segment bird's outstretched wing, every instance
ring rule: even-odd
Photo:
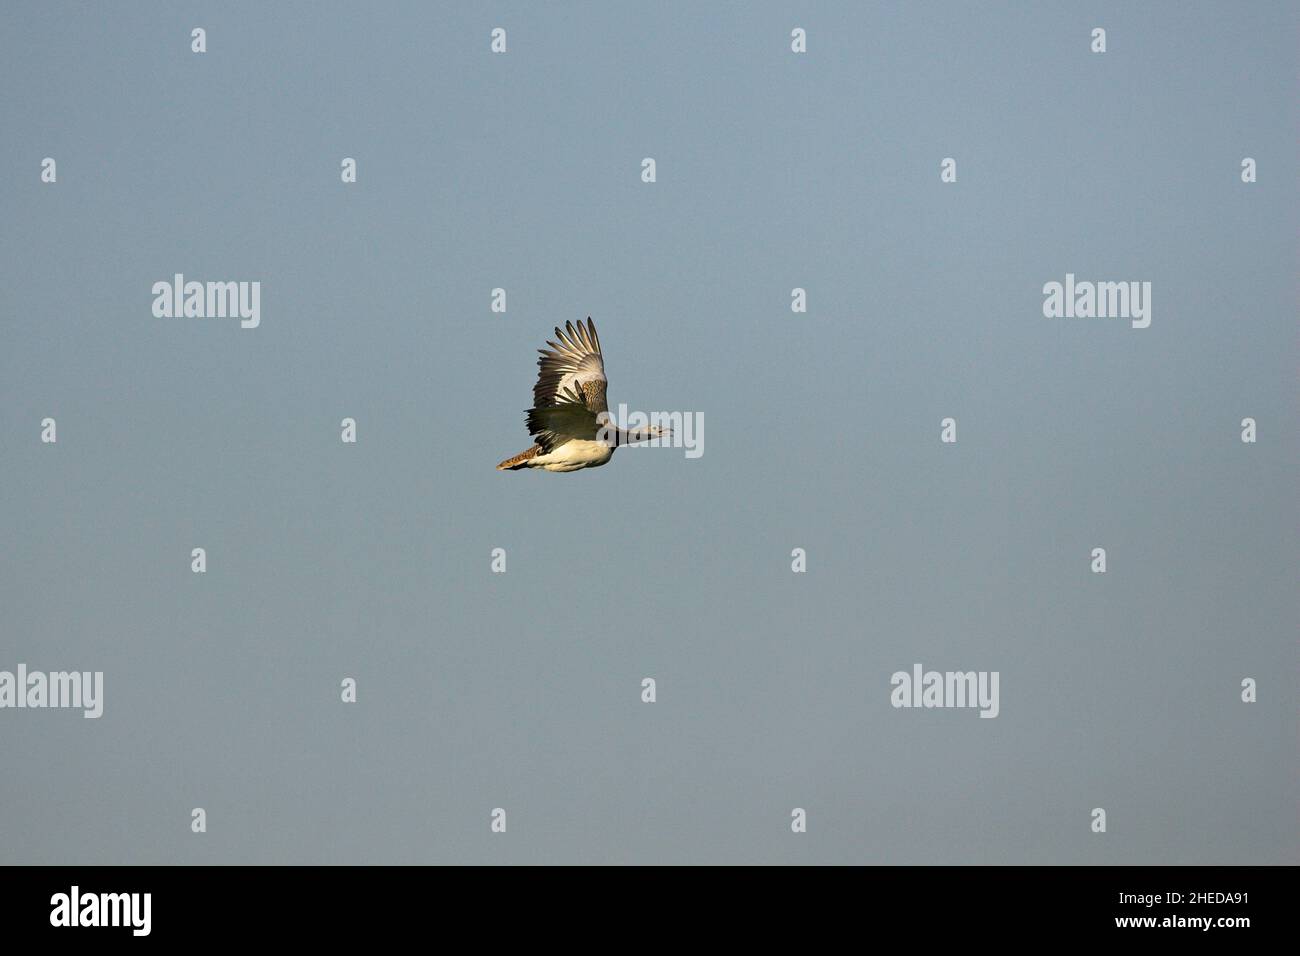
[[[586,324],[567,322],[564,331],[556,326],[555,333],[558,341],[548,341],[551,350],[540,349],[538,380],[534,389],[534,406],[537,410],[558,405],[570,388],[576,388],[582,403],[594,414],[609,411],[606,396],[607,383],[599,340],[592,319],[588,317]]]
[[[597,412],[589,408],[582,387],[571,385],[558,392],[555,403],[530,409],[527,413],[527,426],[536,443],[547,453],[573,439],[594,440],[598,438],[603,427],[597,418]],[[604,384],[603,378],[600,382],[602,397]]]

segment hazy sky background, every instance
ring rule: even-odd
[[[1296,682],[1296,26],[1294,3],[685,4],[28,4],[0,9],[0,252],[0,668],[104,670],[105,713],[0,710],[0,863],[690,862],[881,863],[1296,863]],[[605,468],[568,475],[494,472],[494,463],[523,449],[537,352],[554,325],[592,315],[603,339],[612,405],[702,412],[705,452],[624,450]],[[890,708],[889,675],[918,662],[939,670],[1000,670],[1001,714]],[[193,280],[261,280],[262,322],[153,318],[151,285],[180,271]],[[1043,283],[1078,278],[1152,282],[1153,323],[1042,317]],[[58,419],[58,445],[38,442],[43,417]],[[958,419],[958,444],[939,443],[942,417]],[[1239,701],[1241,678],[1259,679],[1259,703]],[[491,808],[507,808],[508,834],[489,833]],[[940,184],[939,160],[957,158],[958,183]],[[508,29],[508,54],[488,52],[494,26]],[[358,444],[339,442],[342,417],[358,419]],[[358,704],[339,702],[342,677],[358,679]],[[340,183],[342,157],[358,159],[359,183]],[[1108,574],[1089,573],[1094,546],[1108,549]],[[1092,27],[1106,27],[1109,52],[1089,53]],[[508,549],[508,573],[489,573],[492,548]],[[190,808],[207,809],[208,833],[190,833]],[[808,54],[790,53],[792,27],[808,30]],[[58,184],[38,181],[44,156],[58,160]],[[1258,444],[1238,440],[1244,416],[1258,419]],[[207,548],[208,573],[190,573],[191,548]],[[807,548],[808,573],[790,573],[791,548]],[[808,314],[790,313],[794,286],[808,289]],[[808,833],[789,832],[794,806],[808,809]],[[207,28],[207,54],[190,53],[192,27]],[[1258,160],[1258,183],[1239,181],[1243,156]],[[488,310],[496,286],[508,289],[508,314]],[[1096,806],[1107,808],[1109,833],[1088,830]],[[658,680],[658,703],[640,703],[645,676]],[[640,182],[644,156],[657,159],[658,183]]]

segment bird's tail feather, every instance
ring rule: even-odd
[[[497,470],[516,470],[527,466],[527,462],[541,453],[542,449],[537,445],[533,445],[531,448],[512,457],[503,461],[496,466]]]

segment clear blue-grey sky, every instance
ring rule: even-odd
[[[1296,859],[1296,232],[1296,5],[1287,3],[891,4],[675,3],[26,5],[0,10],[0,270],[0,668],[103,670],[105,714],[0,710],[0,863],[372,862],[1294,863]],[[704,456],[640,449],[578,474],[495,473],[494,463],[523,449],[536,353],[554,325],[590,315],[598,323],[614,405],[702,413]],[[890,707],[890,674],[925,667],[1000,672],[1000,715]],[[261,281],[261,323],[153,317],[151,286],[173,277]],[[1152,282],[1152,322],[1044,318],[1042,286],[1066,277]],[[940,419],[957,419],[957,444],[939,442]],[[340,182],[341,158],[357,159],[358,183]],[[191,548],[207,549],[208,572],[190,573]],[[1092,548],[1107,548],[1108,572],[1089,572]],[[791,808],[807,809],[808,833],[791,833]],[[508,811],[506,834],[488,831],[493,807]],[[357,419],[357,444],[339,441],[342,418]],[[1089,52],[1092,28],[1107,29],[1107,53]],[[807,54],[790,52],[792,28],[807,29]],[[57,444],[39,442],[44,417],[57,419]],[[807,289],[808,313],[791,313],[793,287]],[[207,53],[190,52],[192,28],[207,29]],[[193,807],[207,810],[208,832],[190,833]],[[1090,832],[1092,808],[1107,809],[1107,833]],[[957,183],[939,182],[944,157],[957,159]],[[1245,677],[1259,680],[1258,703],[1240,701]],[[507,29],[508,53],[488,50],[496,26]],[[1258,443],[1239,441],[1246,416],[1258,420]],[[489,311],[494,287],[507,289],[508,312]],[[42,158],[57,160],[57,183],[40,182]],[[1241,182],[1242,157],[1257,160],[1258,182]],[[657,680],[657,703],[641,703],[642,678]],[[351,676],[359,701],[342,704],[339,681]],[[807,549],[807,573],[791,573],[793,548]],[[657,183],[641,182],[642,158],[656,159]]]

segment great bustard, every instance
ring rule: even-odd
[[[668,429],[653,425],[641,430],[629,431],[610,421],[606,396],[607,382],[600,343],[592,319],[588,317],[586,324],[567,322],[564,330],[554,329],[558,341],[547,341],[552,350],[540,349],[538,380],[534,388],[533,408],[528,410],[526,420],[529,433],[534,437],[535,444],[523,452],[498,464],[497,470],[536,468],[557,472],[568,472],[606,464],[619,446],[669,435]]]

